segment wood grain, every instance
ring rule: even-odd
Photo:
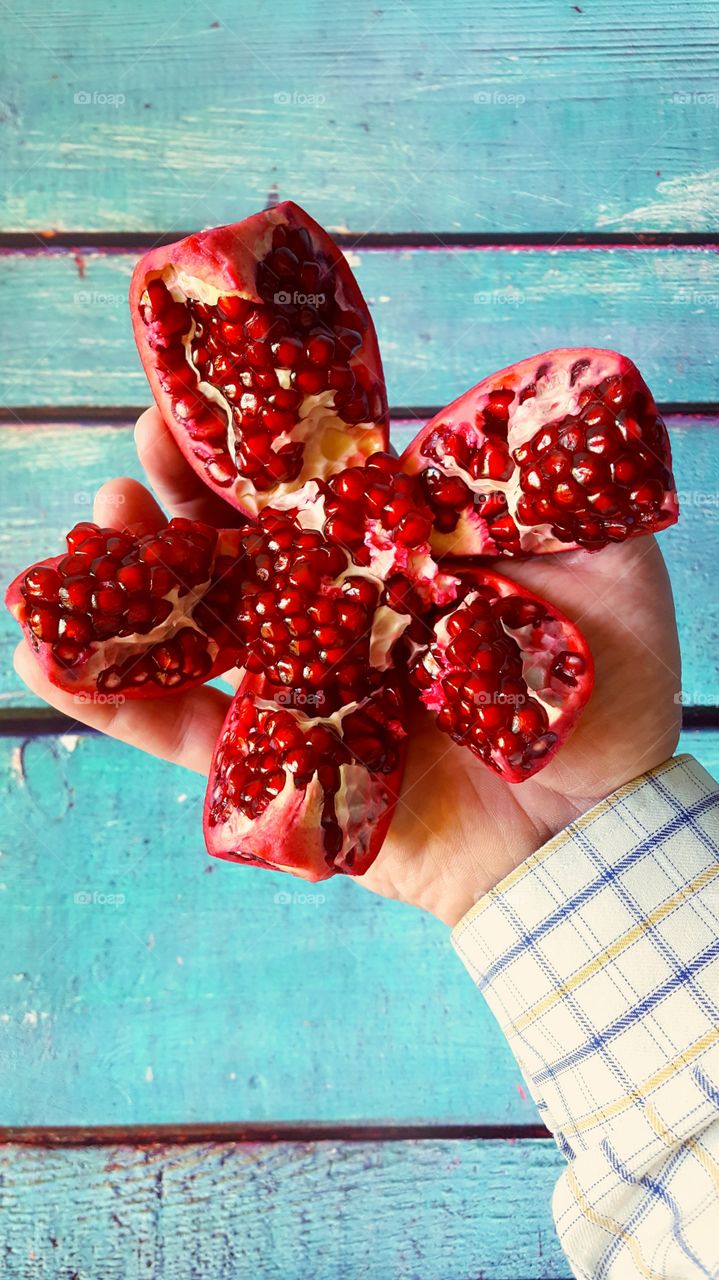
[[[326,1280],[435,1280],[452,1275],[453,1280],[543,1280],[570,1275],[552,1225],[549,1200],[563,1161],[552,1142],[418,1142],[380,1144],[300,1143],[90,1148],[58,1151],[7,1146],[0,1149],[3,1273],[6,1280],[53,1280],[71,1276],[117,1280],[234,1280],[261,1275],[266,1280],[301,1280],[320,1275]]]
[[[3,943],[0,965],[0,1125],[102,1125],[252,1122],[537,1124],[536,1113],[503,1036],[450,947],[446,929],[426,914],[373,897],[341,876],[316,887],[206,858],[200,830],[203,780],[105,738],[70,734],[0,740],[0,807],[5,819],[0,861]],[[681,743],[712,771],[719,770],[719,732],[690,732]]]
[[[0,580],[7,581],[35,559],[62,551],[64,533],[76,522],[90,517],[93,494],[102,482],[116,474],[140,475],[129,426],[102,427],[68,423],[63,425],[3,426],[0,430],[0,469],[14,477],[6,495],[0,534]],[[719,705],[719,657],[715,640],[719,630],[719,602],[714,586],[715,567],[719,559],[719,417],[693,418],[674,416],[669,421],[682,507],[680,524],[660,537],[675,589],[683,650],[685,700],[688,705]],[[12,672],[11,655],[19,634],[17,626],[4,610],[0,614],[0,707],[24,707],[38,704]],[[416,422],[394,422],[393,439],[401,450],[420,426]]]
[[[224,0],[180,10],[169,0],[144,8],[98,0],[83,0],[48,19],[44,9],[30,4],[7,14],[0,163],[5,179],[0,219],[2,229],[154,229],[211,225],[245,216],[272,198],[293,197],[329,226],[366,230],[668,230],[715,230],[719,197],[716,94],[717,10],[708,0],[678,6],[666,0],[610,0],[601,5],[558,5],[550,0],[489,1],[479,7],[470,0],[414,0],[412,5],[339,0],[331,8],[317,0],[269,12],[248,0]]]
[[[658,400],[677,402],[719,401],[714,349],[719,300],[719,254],[709,248],[495,248],[354,251],[348,255],[376,320],[391,402],[396,405],[443,405],[488,373],[535,352],[566,345],[612,346],[635,359]],[[148,391],[131,334],[126,290],[136,255],[120,251],[106,253],[39,250],[35,252],[5,252],[0,258],[0,336],[5,353],[2,398],[7,405],[123,405],[147,402]]]

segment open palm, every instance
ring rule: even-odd
[[[434,727],[431,717],[420,706],[413,710],[405,781],[393,824],[378,859],[360,881],[373,891],[423,907],[451,924],[479,897],[568,822],[627,781],[667,759],[676,746],[680,723],[680,665],[673,602],[665,566],[654,538],[648,537],[607,548],[601,555],[575,551],[510,564],[508,575],[545,597],[581,626],[596,658],[596,687],[580,724],[567,745],[540,774],[518,786],[505,783]],[[205,685],[161,700],[129,702],[113,707],[82,703],[48,683],[24,642],[16,652],[16,669],[32,690],[65,714],[170,761],[206,774],[231,695]],[[138,451],[150,484],[168,512],[225,526],[233,518],[229,508],[205,489],[176,447],[155,408],[141,416],[136,431]],[[103,526],[160,527],[167,516],[149,492],[134,480],[116,479],[101,487],[95,502],[95,520]]]

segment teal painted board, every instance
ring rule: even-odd
[[[207,858],[200,829],[204,780],[97,737],[68,735],[3,741],[0,804],[6,824],[0,862],[2,953],[0,973],[0,1124],[106,1124],[292,1120],[444,1119],[520,1123],[537,1121],[503,1037],[450,947],[447,929],[428,916],[398,904],[382,902],[340,876],[315,888],[278,874],[262,874]]]
[[[37,4],[6,12],[1,170],[5,176],[0,228],[143,229],[205,226],[242,217],[275,196],[307,202],[323,222],[360,231],[716,230],[719,199],[715,163],[719,131],[716,97],[717,11],[711,1],[629,0],[582,6],[541,0],[476,4],[471,0],[416,0],[412,3],[339,0],[330,7],[318,0],[269,10],[248,0],[223,0],[181,10],[169,0],[142,7],[105,0],[81,0],[52,14]]]
[[[0,859],[0,1126],[106,1125],[292,1121],[365,1121],[530,1124],[538,1121],[506,1042],[452,949],[445,926],[417,910],[375,898],[341,876],[313,888],[284,876],[210,860],[205,855],[200,828],[203,781],[108,739],[70,735],[1,741],[0,809],[6,817]],[[682,745],[719,777],[719,732],[685,733]]]
[[[0,426],[0,471],[11,478],[5,498],[0,536],[0,580],[3,584],[35,559],[64,550],[63,535],[74,522],[90,517],[92,496],[102,482],[117,474],[140,475],[129,428],[68,425]],[[670,568],[676,597],[683,652],[685,703],[719,705],[719,657],[715,638],[719,632],[719,601],[714,585],[715,567],[719,559],[719,419],[674,417],[669,420],[682,506],[680,525],[663,534],[660,541]],[[37,705],[37,700],[28,692],[11,669],[11,655],[20,632],[5,610],[0,611],[0,707]],[[399,450],[412,438],[420,423],[394,422],[393,438]]]
[[[392,405],[442,405],[488,373],[527,355],[557,346],[585,344],[618,348],[637,361],[656,397],[665,401],[698,402],[719,400],[715,355],[719,296],[719,253],[707,248],[548,248],[369,250],[348,254],[376,320]],[[3,400],[9,405],[138,404],[147,401],[148,390],[131,335],[127,290],[135,255],[123,252],[74,254],[68,251],[4,254],[0,274],[0,337],[4,354]]]
[[[147,1280],[236,1280],[259,1277],[270,1280],[445,1280],[544,1280],[571,1275],[551,1222],[550,1196],[564,1162],[551,1141],[423,1141],[394,1142],[164,1145],[47,1149],[9,1145],[0,1149],[0,1237],[4,1280]]]

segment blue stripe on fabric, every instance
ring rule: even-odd
[[[689,1246],[684,1235],[682,1225],[682,1213],[675,1199],[663,1185],[681,1160],[689,1155],[689,1149],[682,1146],[667,1161],[658,1179],[646,1174],[636,1177],[621,1161],[609,1142],[605,1138],[600,1147],[615,1173],[627,1184],[644,1188],[649,1195],[638,1205],[629,1221],[624,1226],[629,1235],[639,1221],[651,1208],[653,1203],[662,1203],[670,1210],[672,1219],[672,1238],[677,1246],[702,1274],[711,1280],[713,1274]],[[624,1241],[618,1236],[607,1248],[594,1274],[594,1280],[603,1280],[613,1256]]]
[[[642,936],[642,940],[651,942],[658,953],[665,961],[669,970],[675,972],[681,964],[676,952],[664,936],[661,925],[647,922],[647,926]],[[687,988],[707,1021],[713,1022],[717,1021],[717,1005],[713,999],[703,991],[697,983],[689,982]],[[636,919],[643,919],[643,911],[626,885],[619,881],[615,884],[615,893],[630,914]],[[575,838],[587,858],[601,871],[600,856],[592,844],[585,836],[583,832],[578,831]],[[667,795],[666,800],[679,811],[680,807],[673,797]],[[661,1053],[662,1047],[656,1037],[652,1037]]]
[[[555,1074],[578,1065],[594,1053],[602,1049],[605,1044],[653,1010],[662,1000],[682,986],[705,966],[719,955],[719,937],[688,964],[680,967],[660,986],[602,1031],[593,1036],[580,1047],[539,1072],[534,1078],[535,1084],[542,1084]],[[719,1022],[719,1009],[717,1009],[715,1020]]]
[[[607,868],[599,878],[591,882],[548,916],[532,930],[526,933],[489,967],[477,985],[483,991],[510,963],[567,917],[569,913],[581,907],[605,886],[612,883],[646,854],[652,851],[658,843],[671,837],[685,825],[686,815],[698,816],[707,810],[716,807],[719,811],[719,792],[702,798],[688,810],[684,810],[673,817],[661,828],[632,849],[616,864]],[[568,832],[573,837],[577,834],[569,827]],[[502,908],[501,899],[496,902]],[[534,870],[528,874],[536,874]]]
[[[596,1029],[582,1004],[579,991],[567,991],[562,998],[571,1016],[576,1020],[583,1035],[589,1038]],[[609,1072],[613,1074],[621,1091],[628,1094],[634,1085],[631,1076],[612,1052],[605,1049],[600,1053]],[[550,987],[557,988],[561,985],[561,978],[540,946],[533,953],[537,964],[544,974]],[[533,1044],[533,1029],[531,1025],[515,1033],[517,1040],[532,1052],[536,1052],[536,1048]],[[519,919],[516,910],[508,899],[504,901],[503,908],[511,924],[518,930]],[[552,1084],[566,1112],[569,1110],[562,1085],[552,1070],[551,1072]],[[600,942],[595,938],[597,950]],[[619,886],[615,886],[615,892],[619,892]],[[675,956],[675,965],[669,968],[676,967],[677,959]]]
[[[695,1066],[692,1071],[692,1077],[699,1088],[713,1105],[719,1110],[719,1090],[706,1075],[700,1066]]]

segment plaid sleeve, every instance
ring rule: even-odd
[[[558,1234],[577,1276],[600,1280],[675,1280],[719,1276],[719,786],[693,758],[681,755],[618,791],[551,840],[477,904],[455,927],[452,941],[507,1036],[542,1117],[569,1162],[555,1189],[553,1208]]]

